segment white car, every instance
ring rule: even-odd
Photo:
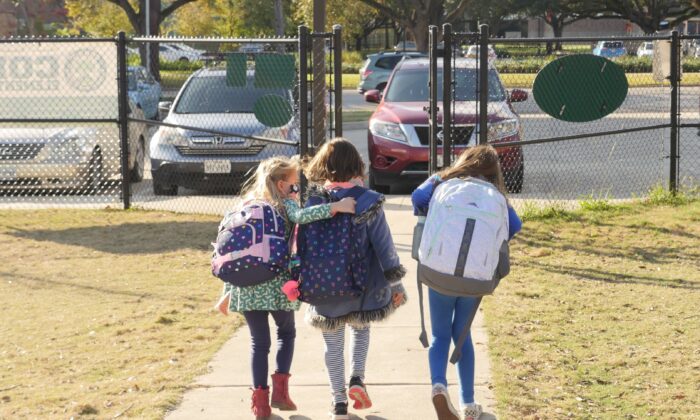
[[[638,47],[637,52],[637,56],[640,57],[653,57],[653,53],[654,47],[653,42],[644,42]]]
[[[200,61],[202,57],[202,54],[198,52],[189,51],[182,49],[176,47],[168,44],[159,44],[159,56],[161,61],[170,62],[185,62]]]
[[[121,176],[121,148],[118,127],[114,124],[86,124],[81,125],[69,124],[50,127],[0,127],[0,190],[36,190],[59,189],[84,194],[100,193],[104,181],[118,181]],[[128,138],[129,144],[128,169],[131,182],[140,182],[143,177],[147,129],[144,124],[129,122],[128,127]],[[128,116],[138,119],[144,119],[143,111],[133,102],[128,101]]]
[[[471,45],[464,53],[464,57],[471,58],[478,58],[479,56],[479,46],[477,45]],[[497,57],[497,55],[493,47],[494,46],[489,45],[488,48],[488,56],[489,60],[495,60]]]

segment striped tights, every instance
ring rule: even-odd
[[[325,343],[325,361],[331,387],[334,403],[348,402],[346,390],[345,375],[344,345],[345,337],[345,326],[344,324],[334,330],[322,332]],[[370,332],[369,324],[360,328],[349,325],[352,336],[351,347],[350,345],[352,373],[350,377],[357,376],[364,380],[365,367],[368,351]]]

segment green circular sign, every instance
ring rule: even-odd
[[[602,118],[616,110],[625,100],[628,90],[628,83],[623,69],[615,63],[605,58],[589,54],[579,54],[562,57],[553,61],[542,69],[538,74],[533,84],[533,95],[538,106],[549,115],[560,120],[571,122],[588,122]]]
[[[271,94],[260,97],[256,102],[253,109],[255,117],[262,123],[270,127],[280,127],[286,125],[291,119],[293,115],[293,110],[291,104],[282,96]]]

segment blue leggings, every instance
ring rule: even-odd
[[[429,351],[429,362],[431,374],[431,381],[433,385],[440,383],[447,386],[446,372],[449,356],[450,340],[457,342],[469,315],[474,307],[477,299],[470,297],[456,297],[444,295],[429,288],[429,303],[431,322],[432,339]],[[460,395],[462,404],[474,403],[475,354],[471,334],[469,334],[462,348],[462,355],[457,364],[459,377]]]
[[[244,311],[243,314],[250,330],[252,352],[251,359],[251,365],[254,387],[268,388],[268,356],[271,345],[270,331],[267,314],[271,314],[277,327],[277,341],[276,372],[283,373],[289,373],[293,356],[296,331],[293,311],[266,311]]]

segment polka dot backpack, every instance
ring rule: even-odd
[[[212,274],[223,281],[239,287],[251,286],[263,283],[272,279],[288,268],[289,258],[289,245],[285,239],[285,221],[272,205],[262,202],[249,202],[240,210],[226,214],[219,226],[218,233],[211,262]]]
[[[357,225],[353,221],[354,215],[337,213],[334,217],[299,226],[297,245],[301,263],[300,272],[299,299],[312,305],[327,304],[345,301],[362,296],[366,290],[369,268],[369,261],[358,243]],[[358,187],[343,191],[343,197],[336,192],[330,192],[329,197],[311,196],[306,203],[306,207],[338,200],[348,196],[356,199],[364,193],[364,189]]]

